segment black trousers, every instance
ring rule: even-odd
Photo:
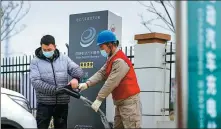
[[[67,129],[67,124],[68,108],[68,104],[63,104],[51,105],[47,105],[39,103],[37,105],[37,112],[36,117],[37,125],[38,129],[48,129],[50,122],[52,116],[53,116],[54,128],[58,129]]]

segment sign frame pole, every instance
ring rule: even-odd
[[[187,104],[188,106],[187,99],[187,93],[188,89],[187,84],[188,80],[187,75],[187,66],[188,62],[187,57],[187,32],[188,31],[187,28],[187,2],[185,1],[176,1],[176,66],[175,64],[176,74],[177,91],[176,108],[176,124],[177,128],[186,128],[187,126]]]

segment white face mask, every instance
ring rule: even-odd
[[[46,52],[42,50],[44,56],[48,58],[52,57],[54,55],[54,51],[50,51]]]
[[[101,55],[105,57],[108,57],[108,55],[106,51],[104,50],[100,50]]]

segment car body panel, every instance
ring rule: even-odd
[[[19,124],[24,128],[37,128],[37,125],[35,117],[29,112],[24,108],[10,98],[8,95],[16,96],[21,97],[25,99],[25,97],[19,93],[14,91],[3,88],[1,88],[1,118],[3,118],[3,117],[13,121]]]

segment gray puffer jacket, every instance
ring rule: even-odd
[[[79,80],[83,75],[83,70],[67,56],[60,54],[58,50],[56,48],[55,53],[53,59],[50,60],[45,57],[42,53],[42,52],[41,48],[37,48],[35,52],[36,57],[31,61],[30,68],[30,77],[32,85],[34,88],[36,92],[37,103],[41,103],[45,104],[50,105],[56,104],[56,100],[57,100],[57,104],[65,104],[69,103],[70,99],[69,95],[64,95],[66,94],[58,95],[56,98],[55,91],[56,87],[62,87],[67,85],[69,75],[73,78],[75,78]]]

